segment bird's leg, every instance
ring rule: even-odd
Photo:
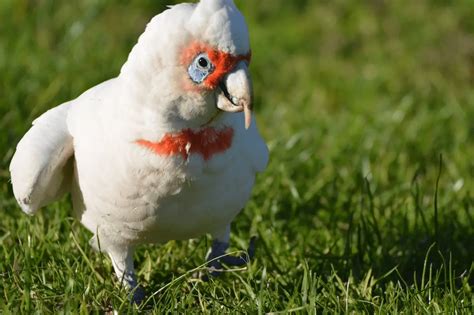
[[[207,255],[206,259],[209,270],[209,275],[216,277],[220,275],[222,270],[221,256],[225,255],[225,251],[230,247],[228,242],[221,241],[217,239],[214,239],[210,250]],[[207,280],[207,278],[204,274],[203,280]]]
[[[255,242],[256,238],[252,236],[247,252],[237,256],[226,255],[225,253],[229,246],[230,234],[230,226],[227,226],[224,230],[219,233],[212,234],[214,239],[210,250],[206,258],[208,263],[209,271],[210,275],[215,277],[220,275],[222,271],[222,263],[223,263],[229,266],[239,267],[248,264],[251,259],[253,259],[255,251]],[[203,276],[203,280],[207,280],[207,278]]]
[[[112,250],[107,250],[108,253],[111,258],[113,267],[117,277],[118,277],[119,281],[123,282],[126,286],[131,292],[131,298],[133,303],[137,304],[141,304],[145,297],[145,293],[143,289],[138,285],[137,279],[135,273],[133,259],[133,248],[115,248]]]

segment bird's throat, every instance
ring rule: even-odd
[[[150,150],[157,155],[164,156],[170,156],[179,155],[185,160],[187,160],[191,154],[198,154],[202,156],[205,161],[209,160],[216,154],[222,153],[228,150],[232,145],[234,130],[229,127],[217,130],[211,126],[206,128],[195,131],[191,129],[185,129],[177,133],[166,133],[159,142],[153,142],[146,140],[136,140],[137,144]]]

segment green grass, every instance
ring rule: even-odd
[[[347,0],[325,1],[241,1],[237,1],[250,25],[254,58],[252,66],[256,90],[258,124],[272,151],[269,169],[259,177],[252,201],[233,224],[232,251],[244,248],[251,234],[258,235],[257,258],[244,270],[230,270],[222,278],[206,283],[193,279],[193,270],[201,265],[210,242],[208,238],[139,248],[135,258],[140,279],[149,295],[157,292],[142,309],[159,314],[164,312],[243,313],[474,313],[474,2],[469,0],[449,1],[365,1]],[[7,168],[15,146],[34,118],[50,108],[77,96],[89,87],[116,75],[147,21],[172,1],[114,1],[110,0],[56,1],[1,0],[0,4],[0,286],[0,313],[82,313],[111,311],[136,312],[128,303],[126,293],[118,288],[109,260],[88,246],[89,233],[71,217],[69,200],[51,205],[33,218],[24,215],[14,201]]]

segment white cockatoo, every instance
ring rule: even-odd
[[[91,88],[76,99],[51,109],[37,119],[18,145],[10,166],[14,194],[22,210],[30,215],[67,193],[71,193],[75,213],[85,227],[94,234],[91,244],[110,255],[116,275],[132,289],[138,288],[132,256],[136,245],[194,238],[210,233],[214,240],[208,259],[214,268],[221,265],[215,258],[222,256],[228,247],[231,223],[250,198],[256,174],[265,170],[268,160],[268,151],[252,117],[252,84],[248,68],[251,54],[246,22],[232,0],[202,0],[196,4],[181,4],[171,7],[151,20],[117,77]],[[242,263],[245,259],[227,256],[225,263]]]

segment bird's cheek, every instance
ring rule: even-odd
[[[177,104],[176,110],[181,118],[187,121],[195,121],[199,123],[203,123],[207,122],[210,116],[214,115],[216,110],[214,93],[208,90],[195,85],[196,84],[183,83],[181,87],[182,91],[181,96]]]
[[[207,92],[207,89],[204,87],[196,84],[190,80],[188,76],[184,77],[183,77],[181,84],[181,87],[184,92],[189,93],[199,93],[199,94]]]

